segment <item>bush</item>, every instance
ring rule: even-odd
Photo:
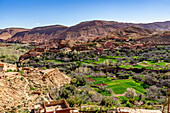
[[[11,69],[7,69],[7,72],[13,72],[13,70]]]
[[[136,89],[129,88],[128,87],[125,93],[125,96],[129,98],[133,98],[138,95],[136,93],[135,90]]]
[[[48,69],[46,67],[42,67],[43,71],[44,70]]]
[[[70,107],[74,107],[76,105],[76,101],[75,98],[71,98],[67,99],[67,101]]]
[[[107,91],[110,95],[111,94],[113,93],[113,90],[110,88],[108,88]]]
[[[112,95],[111,97],[104,97],[101,102],[101,103],[99,104],[104,105],[108,107],[111,106],[109,107],[116,105],[117,104],[115,99]]]
[[[126,103],[126,107],[132,107],[132,105],[128,100]]]
[[[66,99],[72,95],[70,94],[72,94],[70,90],[65,89],[60,92],[60,96],[63,98],[67,98]]]
[[[25,77],[21,77],[21,80],[25,79],[23,78]]]

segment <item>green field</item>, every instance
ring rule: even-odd
[[[98,61],[94,60],[83,60],[83,63],[90,64],[94,64],[105,63],[103,62],[109,58],[99,58]],[[116,59],[109,59],[113,61],[111,62],[116,62]]]
[[[170,65],[170,64],[166,62],[163,61],[159,62],[145,61],[141,62],[138,64],[142,67],[145,67],[147,69],[162,70],[163,68],[160,67],[166,67],[164,66],[168,65],[168,70]]]
[[[65,63],[67,62],[57,60],[55,59],[51,60],[45,60],[48,62],[54,62],[55,64],[58,63]]]
[[[159,62],[146,61],[142,61],[144,62],[141,62],[136,65],[132,65],[128,63],[127,62],[125,66],[124,64],[119,66],[121,68],[129,69],[132,68],[142,69],[144,67],[147,69],[161,70],[165,68],[162,68],[166,66],[166,65],[170,65],[170,64],[167,64],[169,63],[163,61]],[[84,60],[83,62],[84,64],[88,64],[89,66],[89,64],[96,65],[100,63],[103,63],[107,60],[112,60],[112,63],[116,63],[117,62],[116,58],[124,58],[120,56],[113,56],[107,55],[109,56],[99,58],[99,59],[98,61],[94,60]],[[137,57],[139,56],[134,56],[135,59],[139,58]],[[122,63],[125,63],[125,61],[122,61]],[[145,62],[147,63],[144,63]],[[168,67],[169,69],[169,66]]]
[[[109,58],[113,59],[116,58],[124,58],[121,56],[111,56],[109,55],[106,57],[103,58],[109,59]]]
[[[121,65],[118,67],[127,69],[131,68],[131,65]]]
[[[111,78],[98,77],[98,78],[93,77],[91,78],[97,81],[93,82],[93,84],[97,84],[104,83],[108,85],[107,88],[111,88],[113,90],[115,94],[124,94],[122,93],[126,92],[127,87],[128,88],[132,88],[135,89],[137,93],[144,93],[146,92],[142,86],[141,85],[141,84],[136,82],[132,79],[115,80],[111,80]]]

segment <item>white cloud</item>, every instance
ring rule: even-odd
[[[37,21],[36,26],[39,26],[41,24],[38,22]]]

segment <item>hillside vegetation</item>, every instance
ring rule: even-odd
[[[170,46],[156,46],[154,47],[150,47],[143,50],[138,50],[126,48],[121,48],[110,51],[111,50],[107,50],[99,52],[94,51],[86,52],[78,52],[75,50],[71,52],[61,51],[57,53],[49,52],[44,52],[41,57],[33,57],[27,62],[21,63],[21,66],[27,66],[38,67],[44,69],[56,67],[64,73],[70,76],[72,79],[70,84],[64,86],[60,89],[54,89],[54,93],[51,95],[56,99],[61,98],[65,98],[70,105],[70,106],[74,106],[79,105],[80,101],[84,104],[102,105],[107,107],[119,106],[123,106],[132,107],[135,103],[135,102],[143,104],[139,105],[137,103],[137,107],[149,108],[149,104],[156,105],[161,105],[164,103],[165,97],[167,90],[170,86],[169,76],[170,64],[170,54],[169,56]],[[122,103],[119,105],[116,103]]]
[[[10,46],[6,47],[0,47],[0,60],[1,62],[5,62],[14,63],[18,61],[20,56],[26,53],[30,48],[28,45],[29,44],[22,45],[24,44],[10,44]]]

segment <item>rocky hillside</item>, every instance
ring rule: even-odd
[[[40,42],[39,43],[45,42],[51,39],[59,37],[58,36],[58,35],[65,31],[68,28],[65,26],[59,25],[55,25],[53,26],[37,27],[32,29],[29,31],[19,32],[14,35],[11,39],[7,40],[9,42],[14,42],[25,43],[38,42],[36,43]]]
[[[109,33],[115,31],[115,30],[133,26],[143,28],[157,30],[170,30],[170,21],[163,22],[159,22],[144,24],[125,23],[115,22],[116,21],[111,21],[93,20],[95,21],[91,21],[81,22],[81,23],[74,26],[69,27],[58,25],[49,26],[41,27],[34,28],[29,31],[20,32],[15,34],[12,38],[7,40],[7,42],[22,42],[26,43],[35,42],[45,42],[49,40],[49,39],[68,40],[77,40],[86,41],[89,39],[96,37],[103,37],[107,35]],[[132,34],[135,35],[135,32]]]
[[[124,24],[116,22],[106,21],[101,21],[95,20],[97,21],[91,21],[83,22],[74,26],[70,27],[58,37],[58,39],[71,40],[79,40],[86,41],[91,38],[97,37],[101,37],[105,36],[109,33],[116,30],[117,29],[119,29],[125,27],[131,26],[131,24]]]
[[[102,21],[94,20],[96,21],[91,21],[83,22],[74,26],[70,27],[58,37],[59,39],[74,40],[80,40],[87,41],[89,39],[96,37],[103,37],[107,35],[109,33],[118,29],[120,29],[133,26],[136,27],[144,28],[149,29],[158,30],[170,30],[170,21],[164,22],[160,22],[144,24],[140,24],[126,23],[122,23],[111,21]],[[137,31],[138,34],[136,35],[134,30],[133,36],[134,35],[138,36],[139,32]],[[145,31],[141,29],[142,31],[146,32],[149,30],[145,30]],[[147,32],[145,35],[147,36]],[[150,31],[148,33],[152,31],[150,30]],[[127,29],[128,30],[131,28]],[[133,30],[132,31],[133,33]]]
[[[150,44],[159,45],[170,45],[170,31],[165,31],[167,32],[161,33],[163,34],[153,35],[147,38],[142,38],[138,40],[136,40],[140,43]]]
[[[20,28],[8,28],[4,29],[1,29],[0,32],[0,39],[5,40],[10,38],[15,35],[15,34],[19,32],[28,31],[28,29]]]
[[[119,29],[108,34],[108,37],[115,36],[117,38],[121,38],[126,37],[124,38],[139,39],[140,38],[147,37],[157,34],[161,33],[161,31],[157,31],[155,30],[142,28],[136,27],[126,27],[128,28]]]
[[[70,82],[71,78],[67,76],[62,73],[57,69],[52,69],[44,70],[34,69],[26,68],[28,69],[24,70],[24,74],[20,76],[14,77],[9,79],[5,78],[1,78],[0,81],[0,89],[1,87],[0,94],[0,112],[4,111],[19,112],[17,111],[11,111],[12,109],[17,110],[27,108],[31,109],[32,105],[46,101],[50,101],[50,97],[49,93],[52,88],[58,88],[64,85],[65,84]]]

